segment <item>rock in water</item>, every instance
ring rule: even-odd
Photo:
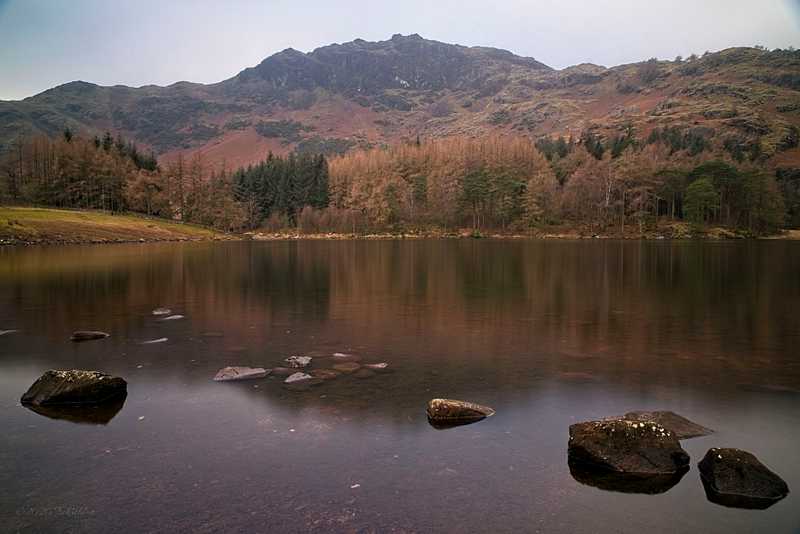
[[[173,312],[170,309],[166,308],[157,308],[152,311],[152,315],[158,316],[162,316],[169,315]]]
[[[21,404],[28,405],[89,404],[96,404],[106,402],[127,394],[127,384],[124,379],[95,371],[75,370],[49,370],[42,375],[28,390],[21,398]]]
[[[355,362],[350,362],[338,363],[333,365],[333,369],[340,372],[345,373],[352,373],[360,369],[361,365]]]
[[[570,425],[569,432],[568,455],[570,460],[595,468],[636,475],[668,475],[687,470],[689,463],[689,454],[681,447],[676,434],[653,421],[642,422],[637,420],[619,419],[617,420],[591,421]]]
[[[0,336],[2,336],[14,333],[18,331],[19,330],[14,329],[11,329],[7,330],[0,330]]]
[[[693,422],[671,411],[656,411],[652,412],[640,411],[626,413],[623,419],[633,420],[642,422],[653,421],[659,424],[674,433],[679,440],[687,439],[709,435],[714,433],[714,431]]]
[[[92,340],[104,339],[110,336],[110,334],[104,332],[98,331],[77,331],[72,334],[71,340],[74,342],[82,342]]]
[[[698,465],[701,477],[708,499],[717,504],[730,507],[756,509],[764,509],[787,496],[790,491],[786,482],[764,465],[752,453],[732,448],[711,448]]]
[[[308,374],[300,372],[297,372],[287,377],[284,381],[285,384],[294,384],[308,380],[313,380],[311,379],[315,378]]]
[[[384,370],[388,368],[388,363],[382,362],[380,363],[374,363],[364,364],[363,367],[367,369],[374,370]]]
[[[285,359],[285,361],[290,368],[301,369],[306,367],[311,364],[312,358],[307,356],[291,356]]]
[[[334,353],[331,357],[335,363],[356,362],[360,362],[361,358],[355,355],[343,353]]]
[[[489,407],[465,401],[446,399],[433,399],[428,403],[427,412],[427,416],[430,424],[437,428],[444,428],[472,423],[479,421],[487,417],[494,415],[495,411]]]
[[[270,371],[263,368],[257,368],[233,366],[234,367],[226,367],[218,371],[213,380],[216,381],[233,381],[255,379],[263,378],[267,376]]]
[[[151,340],[145,341],[144,341],[140,344],[145,345],[156,344],[163,343],[168,341],[168,338],[160,338]]]
[[[161,321],[169,321],[183,319],[184,317],[185,316],[178,314],[174,314],[176,315],[170,315],[161,319]]]

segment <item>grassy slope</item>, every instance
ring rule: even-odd
[[[198,240],[225,239],[226,235],[205,228],[158,219],[151,219],[130,215],[111,215],[103,212],[66,210],[20,207],[0,207],[0,241],[20,242],[75,243],[130,241]]]

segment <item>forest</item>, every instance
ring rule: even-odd
[[[535,141],[522,137],[450,137],[355,150],[332,158],[310,153],[268,154],[260,164],[234,170],[195,157],[158,164],[156,157],[119,137],[83,138],[67,130],[57,139],[39,137],[18,140],[11,154],[0,164],[0,198],[4,204],[49,206],[117,212],[128,211],[172,220],[190,222],[232,232],[248,230],[351,233],[470,229],[476,235],[481,232],[538,233],[566,227],[585,234],[638,236],[666,222],[687,221],[694,228],[725,227],[747,235],[766,235],[785,227],[800,227],[800,171],[792,168],[768,169],[759,159],[715,152],[691,139],[679,139],[669,131],[657,131],[640,140],[631,130],[613,139],[601,139],[588,131],[580,139],[544,138]]]

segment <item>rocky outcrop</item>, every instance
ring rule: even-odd
[[[688,469],[690,456],[681,446],[675,433],[653,421],[644,422],[636,420],[618,419],[619,420],[590,421],[570,425],[569,432],[568,454],[570,460],[592,468],[636,475],[669,475],[679,473]]]
[[[645,422],[652,421],[662,426],[675,434],[678,439],[682,440],[709,435],[714,433],[714,431],[693,422],[671,411],[633,411],[625,414],[622,418],[634,421]]]
[[[82,342],[86,341],[102,339],[106,338],[110,336],[110,334],[104,332],[98,331],[75,331],[71,337],[71,341],[76,342]]]
[[[291,356],[285,359],[285,361],[288,367],[295,369],[300,369],[308,367],[312,363],[312,358],[307,356]]]
[[[108,375],[97,371],[75,370],[49,370],[42,375],[28,390],[21,398],[22,405],[63,405],[96,404],[107,402],[127,394],[127,384],[124,379]]]
[[[230,366],[219,370],[212,380],[217,381],[236,381],[265,378],[271,371],[263,368],[257,368],[234,366]]]
[[[430,424],[437,428],[444,428],[473,423],[494,415],[495,411],[489,407],[465,401],[438,398],[429,401],[426,413]]]
[[[739,508],[764,509],[787,496],[789,492],[788,486],[784,480],[765,466],[752,453],[732,448],[711,448],[698,465],[701,477],[709,501],[725,506]]]

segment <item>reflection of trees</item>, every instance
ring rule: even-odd
[[[539,378],[694,384],[718,383],[721,373],[729,383],[767,380],[797,384],[799,370],[789,361],[800,320],[792,306],[800,296],[800,251],[789,242],[545,242],[525,241],[424,240],[404,241],[287,242],[85,247],[58,247],[1,251],[0,274],[0,317],[20,317],[19,327],[56,338],[77,327],[113,330],[136,338],[143,327],[143,317],[156,305],[188,310],[187,322],[194,332],[221,331],[238,344],[261,346],[266,364],[274,360],[265,329],[248,329],[248,325],[291,324],[297,349],[331,351],[350,347],[375,359],[391,361],[398,374],[411,373],[400,382],[459,390],[465,383],[477,387],[526,387]],[[180,344],[170,349],[181,355]]]

